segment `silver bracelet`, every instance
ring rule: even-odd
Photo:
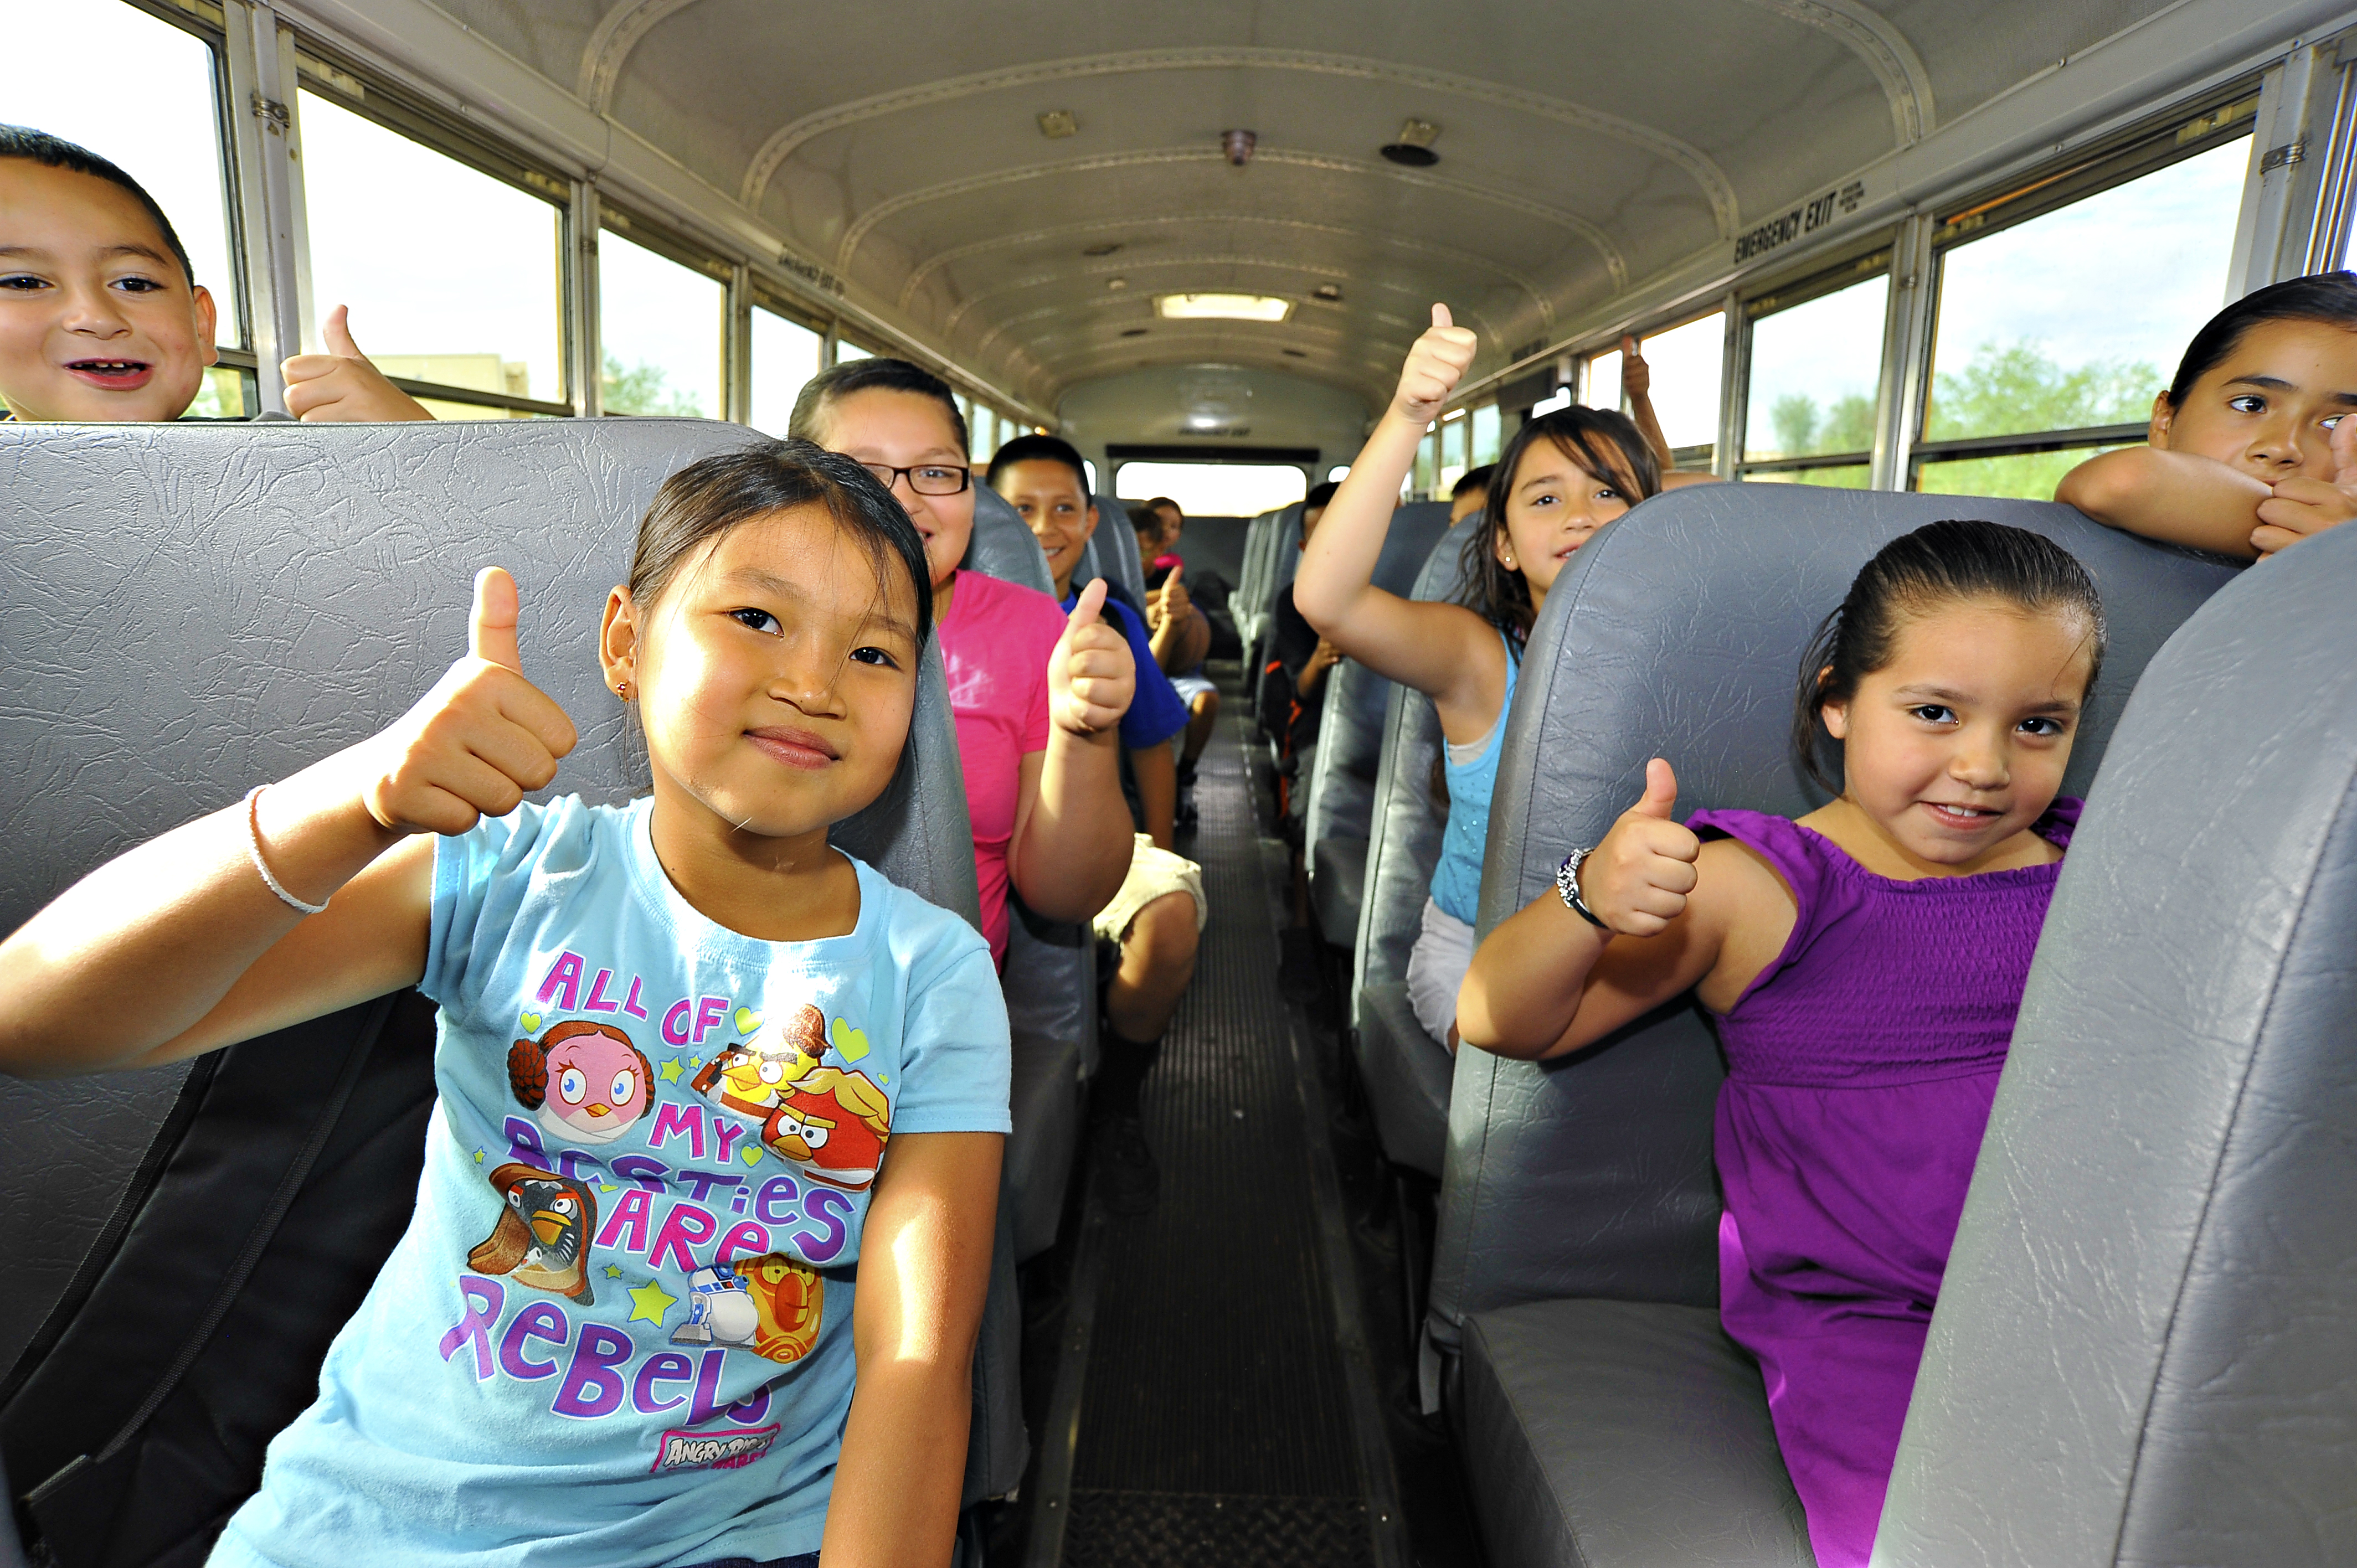
[[[1578,872],[1585,860],[1593,851],[1594,845],[1575,850],[1560,863],[1556,875],[1556,886],[1559,896],[1567,908],[1595,927],[1609,931],[1609,928],[1586,903],[1578,886]]]
[[[328,907],[326,903],[313,904],[306,902],[294,895],[279,882],[266,863],[258,819],[258,800],[265,786],[257,785],[244,797],[249,828],[249,854],[254,867],[268,889],[288,907],[306,916],[319,914]]]

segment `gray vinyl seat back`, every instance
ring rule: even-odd
[[[1389,683],[1369,824],[1369,845],[1361,895],[1360,924],[1353,945],[1352,1023],[1358,1025],[1361,1002],[1368,987],[1403,982],[1439,854],[1447,817],[1431,789],[1432,770],[1445,743],[1431,699],[1407,686]],[[1461,559],[1466,543],[1481,525],[1478,512],[1447,531],[1428,553],[1409,596],[1422,601],[1454,601],[1464,589]]]
[[[974,525],[961,567],[1053,595],[1053,579],[1037,540],[1014,507],[986,486],[975,485]]]
[[[1098,526],[1089,543],[1096,573],[1126,591],[1136,605],[1143,607],[1146,591],[1146,574],[1126,506],[1112,496],[1099,495],[1092,498],[1098,513]]]
[[[1703,808],[1740,808],[1798,816],[1823,801],[1801,775],[1788,745],[1797,666],[1810,637],[1867,560],[1892,538],[1938,519],[1981,517],[2040,532],[2072,551],[2094,577],[2107,608],[2111,648],[2073,752],[2064,791],[2083,795],[2130,690],[2159,645],[2235,568],[2097,526],[2072,509],[2050,503],[1730,484],[1677,489],[1652,499],[1598,533],[1566,566],[1536,625],[1508,723],[1491,811],[1480,912],[1482,932],[1552,886],[1557,863],[1571,847],[1595,843],[1641,792],[1647,758],[1664,756],[1677,770],[1679,819]],[[1712,1159],[1712,1116],[1723,1069],[1714,1033],[1688,996],[1577,1058],[1539,1066],[1466,1049],[1455,1060],[1430,1313],[1434,1338],[1451,1349],[1463,1315],[1531,1300],[1588,1296],[1715,1306],[1719,1205]]]
[[[1254,607],[1259,602],[1258,589],[1265,571],[1266,558],[1278,510],[1269,510],[1257,515],[1248,523],[1237,585],[1230,601],[1239,634],[1248,645],[1257,632],[1258,624]]]
[[[0,425],[0,525],[11,542],[10,570],[0,577],[0,621],[15,656],[1,679],[14,720],[0,740],[0,929],[13,929],[68,884],[113,854],[371,735],[405,711],[466,649],[472,577],[482,564],[504,565],[520,585],[523,671],[575,719],[581,739],[548,791],[618,802],[646,789],[644,753],[603,681],[596,652],[603,600],[629,573],[638,520],[665,478],[694,459],[767,441],[745,427],[692,419],[381,425],[302,424]],[[16,1284],[0,1309],[0,1378],[7,1379],[11,1469],[19,1487],[43,1479],[17,1459],[21,1406],[52,1362],[23,1354],[38,1337],[55,1345],[104,1257],[139,1217],[124,1204],[135,1173],[197,1064],[40,1083],[0,1078],[0,1230]],[[940,657],[927,647],[907,751],[885,797],[836,829],[834,840],[901,885],[977,922],[968,821]],[[1006,1491],[1023,1464],[1009,1251],[993,1287],[1006,1332],[985,1331],[985,1365],[996,1354],[1007,1386],[997,1429],[976,1428],[983,1496]],[[293,1030],[216,1053],[205,1069],[241,1053],[286,1051]],[[413,1186],[387,1192],[403,1222]]]
[[[1312,845],[1327,838],[1368,838],[1391,682],[1351,659],[1336,667],[1328,679],[1305,819],[1305,841]],[[1371,579],[1375,587],[1409,597],[1439,541],[1448,531],[1448,502],[1415,502],[1399,508],[1394,513]]]
[[[2349,1505],[2357,1487],[2357,529],[2339,528],[2294,546],[2220,591],[2154,657],[2114,732],[2051,905],[1949,1264],[1897,1460],[1874,1561],[1897,1565],[2207,1563],[2322,1564],[2350,1561]]]
[[[1300,532],[1303,503],[1296,502],[1280,510],[1265,535],[1259,571],[1245,606],[1252,616],[1253,631],[1246,642],[1248,679],[1254,679],[1267,657],[1264,651],[1272,635],[1275,600],[1284,587],[1291,583],[1298,565]]]

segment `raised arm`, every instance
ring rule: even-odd
[[[1048,746],[1024,757],[1016,827],[1008,848],[1008,878],[1030,909],[1051,919],[1087,921],[1111,901],[1126,875],[1134,840],[1130,814],[1120,787],[1118,724],[1135,694],[1135,664],[1122,633],[1101,618],[1106,586],[1100,578],[1083,588],[1050,659],[1049,676],[1051,719]]]
[[[1400,489],[1428,426],[1472,360],[1479,342],[1472,331],[1453,327],[1447,306],[1433,306],[1433,325],[1410,349],[1395,395],[1331,499],[1306,547],[1292,587],[1296,607],[1316,629],[1349,657],[1433,697],[1450,739],[1463,727],[1477,735],[1493,720],[1497,693],[1502,691],[1504,654],[1497,636],[1480,617],[1461,607],[1406,600],[1372,585],[1372,580]]]
[[[1552,889],[1497,927],[1479,947],[1457,1001],[1460,1041],[1504,1056],[1536,1060],[1582,1049],[1699,983],[1708,1004],[1732,1004],[1711,984],[1759,942],[1730,943],[1730,932],[1749,915],[1751,937],[1771,925],[1781,886],[1746,852],[1729,843],[1706,845],[1674,818],[1676,781],[1666,760],[1649,763],[1645,793],[1615,824],[1578,869],[1582,898],[1605,926],[1584,919]],[[1747,984],[1767,960],[1762,956],[1739,979]]]
[[[484,813],[501,815],[550,779],[576,736],[561,710],[517,670],[515,587],[506,573],[490,568],[478,580],[470,652],[393,726],[264,790],[257,800],[217,811],[119,857],[69,888],[0,945],[0,1071],[38,1078],[168,1062],[235,1042],[414,983],[423,973],[428,935],[434,833],[464,832]],[[307,918],[269,889],[254,862],[256,853],[292,897],[328,908]]]
[[[1622,364],[1622,389],[1628,399],[1631,418],[1666,478],[1673,466],[1673,453],[1650,397],[1650,365],[1641,355],[1640,339],[1626,334],[1621,340]]]
[[[1210,629],[1207,618],[1194,607],[1181,580],[1184,567],[1175,565],[1162,588],[1147,593],[1147,617],[1152,628],[1151,645],[1157,663],[1166,673],[1180,673],[1199,666],[1209,652]]]
[[[828,1568],[937,1568],[952,1554],[972,1414],[974,1359],[988,1283],[1004,1137],[995,1133],[936,1133],[896,1136],[877,1181],[864,1229],[854,1311],[856,1389],[833,1485],[821,1554]]]
[[[349,333],[348,307],[339,305],[321,326],[328,352],[291,356],[281,363],[288,412],[302,421],[318,423],[431,422],[435,416],[414,399],[393,385],[361,349]]]

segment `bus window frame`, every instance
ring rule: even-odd
[[[1898,489],[1918,492],[1926,464],[1973,458],[1998,457],[2143,444],[2149,422],[1929,440],[1923,435],[1930,409],[1948,254],[1960,247],[2052,213],[2239,139],[2255,135],[2261,96],[2260,77],[2251,74],[2173,108],[2157,122],[2150,120],[2080,152],[2060,165],[2029,170],[1997,187],[1959,198],[1931,213],[1928,241],[1928,298],[1923,336],[1914,364],[1906,461]]]
[[[737,265],[658,219],[645,217],[640,209],[605,199],[601,193],[598,208],[599,227],[681,266],[713,279],[722,286],[722,301],[714,328],[718,337],[722,412],[713,417],[728,423],[749,424],[749,398],[740,394],[737,358],[740,351],[734,328],[741,310]],[[592,306],[599,313],[601,349],[603,341],[601,295]],[[612,417],[667,417],[616,414]]]
[[[1872,466],[1873,448],[1755,461],[1745,456],[1755,347],[1753,332],[1758,322],[1879,276],[1889,278],[1897,251],[1895,232],[1888,231],[1861,237],[1855,254],[1795,274],[1764,280],[1740,294],[1736,312],[1740,338],[1734,358],[1726,409],[1726,428],[1734,434],[1729,444],[1735,455],[1727,477],[1739,481],[1750,476]],[[1881,349],[1878,346],[1877,429],[1882,422],[1885,394]]]

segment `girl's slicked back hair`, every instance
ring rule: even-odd
[[[1907,618],[1957,601],[1998,600],[2029,611],[2076,613],[2085,618],[2091,654],[2087,687],[2092,692],[2103,661],[2106,632],[2101,597],[2084,567],[2067,551],[2041,534],[1979,519],[1933,521],[1889,542],[1859,571],[1841,605],[1823,620],[1801,660],[1792,725],[1794,755],[1805,775],[1836,796],[1843,788],[1834,766],[1839,746],[1823,726],[1823,705],[1853,699],[1864,676],[1887,667],[1895,655],[1898,634]]]
[[[1541,441],[1550,442],[1585,467],[1618,487],[1632,489],[1631,506],[1660,492],[1659,464],[1631,419],[1618,412],[1573,404],[1526,422],[1507,445],[1491,470],[1481,521],[1465,541],[1461,561],[1462,588],[1456,602],[1473,610],[1505,633],[1517,650],[1526,641],[1535,620],[1535,607],[1522,571],[1507,569],[1498,558],[1497,541],[1504,535],[1506,509],[1521,462],[1532,446]]]
[[[2223,361],[2255,326],[2276,320],[2308,320],[2357,332],[2357,275],[2345,270],[2293,278],[2259,288],[2229,305],[2204,325],[2190,341],[2166,396],[2170,409],[2181,409],[2198,379]]]
[[[877,357],[838,363],[806,382],[798,396],[788,424],[791,436],[815,443],[823,440],[826,414],[832,403],[856,392],[878,389],[907,392],[931,398],[941,404],[955,434],[957,448],[962,457],[971,449],[968,427],[952,388],[937,375],[908,360],[886,357]]]
[[[701,458],[666,478],[640,525],[628,585],[634,602],[650,607],[673,583],[682,567],[734,527],[763,515],[813,505],[823,505],[844,532],[861,543],[876,574],[879,594],[889,595],[890,574],[896,564],[909,585],[914,597],[916,641],[920,650],[932,629],[931,579],[920,538],[901,505],[861,464],[804,440],[787,438]]]

